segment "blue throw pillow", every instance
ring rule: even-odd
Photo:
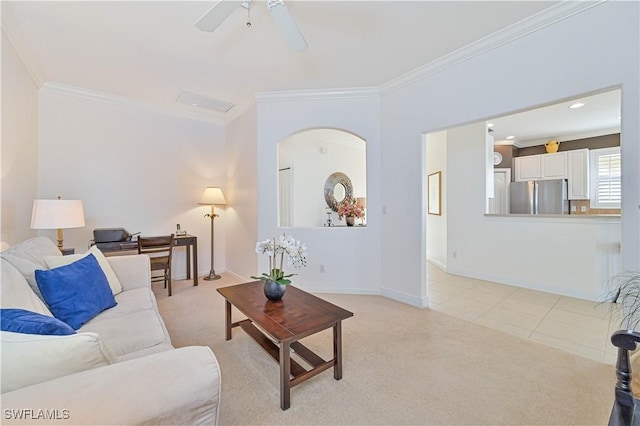
[[[65,335],[76,334],[75,330],[67,324],[56,318],[29,311],[22,309],[0,309],[0,327],[2,331],[28,334],[49,335]]]
[[[76,330],[104,310],[115,306],[116,302],[104,273],[94,255],[91,254],[67,265],[48,270],[35,270],[36,281],[44,299],[53,315],[66,323]]]

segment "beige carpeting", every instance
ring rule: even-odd
[[[305,425],[532,425],[603,425],[607,423],[614,393],[615,371],[613,367],[531,342],[427,309],[419,309],[378,296],[320,294],[319,296],[354,313],[354,317],[343,321],[344,376],[341,381],[334,381],[332,371],[327,371],[292,389],[290,410],[282,411],[279,406],[278,365],[240,328],[234,328],[232,341],[224,341],[224,300],[215,289],[236,283],[233,278],[224,276],[220,281],[208,282],[201,279],[197,288],[189,281],[175,281],[172,298],[168,298],[161,285],[153,284],[160,310],[175,346],[206,345],[212,348],[220,364],[222,377],[222,397],[220,419],[221,425],[278,424]],[[332,355],[331,331],[325,331],[302,341],[328,360]],[[240,315],[234,310],[234,321]]]

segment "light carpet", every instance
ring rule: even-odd
[[[323,298],[354,313],[354,317],[343,321],[343,380],[335,381],[331,369],[293,388],[291,392],[291,408],[285,411],[280,410],[278,365],[242,329],[234,328],[232,341],[225,341],[224,322],[224,300],[215,289],[237,283],[233,278],[223,275],[222,279],[213,282],[200,279],[200,286],[194,287],[191,281],[174,281],[172,297],[168,298],[161,284],[153,286],[161,312],[175,346],[203,345],[211,347],[220,364],[222,380],[221,425],[273,424],[320,425],[606,425],[613,400],[616,370],[611,366],[528,341],[428,309],[419,309],[379,296],[318,294]],[[332,337],[330,329],[303,340],[306,345],[328,360],[332,355]],[[242,317],[233,310],[234,320]]]

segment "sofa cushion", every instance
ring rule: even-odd
[[[49,239],[45,237],[35,237],[24,241],[0,253],[0,257],[6,260],[14,266],[26,279],[35,294],[43,300],[34,275],[35,269],[47,269],[47,266],[43,259],[46,256],[62,256],[56,245]]]
[[[155,308],[110,318],[103,319],[104,315],[100,315],[87,323],[78,331],[83,332],[93,332],[99,334],[104,341],[108,343],[118,357],[164,343],[170,343],[170,339],[163,322]]]
[[[128,290],[118,294],[115,297],[117,305],[114,307],[102,312],[97,320],[101,321],[107,319],[121,316],[136,312],[153,309],[157,311],[157,305],[153,293],[147,288],[137,288],[139,289]]]
[[[78,372],[115,363],[117,359],[106,343],[96,333],[81,333],[64,336],[47,336],[15,333],[2,331],[0,336],[2,347],[2,374],[1,389],[2,393],[21,388]]]
[[[70,264],[90,254],[93,254],[97,260],[107,279],[113,294],[115,295],[123,291],[121,283],[103,253],[94,244],[88,251],[83,254],[78,254],[63,256],[45,256],[44,261],[50,269]]]
[[[23,309],[45,315],[52,316],[52,314],[40,298],[35,294],[25,278],[14,266],[4,259],[0,257],[0,308],[10,308]]]
[[[49,270],[35,270],[35,276],[39,287],[46,303],[55,317],[65,322],[75,329],[79,329],[84,324],[104,310],[117,305],[105,275],[94,256],[91,254],[70,264]]]
[[[66,335],[75,334],[75,331],[67,324],[54,317],[49,316],[21,309],[14,309],[0,309],[0,327],[1,331],[6,331],[19,333],[45,335]]]

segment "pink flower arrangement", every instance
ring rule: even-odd
[[[340,219],[342,219],[344,216],[349,217],[364,218],[364,208],[358,204],[354,198],[348,198],[339,204],[338,203],[338,208],[337,212]]]

